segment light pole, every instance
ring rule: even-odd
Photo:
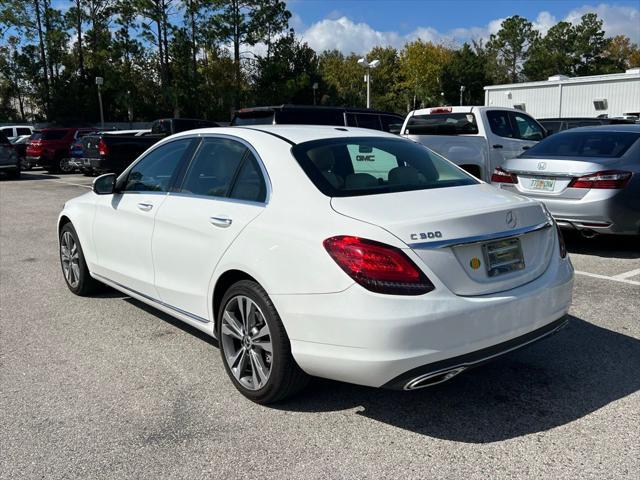
[[[460,88],[460,98],[459,105],[462,106],[463,104],[463,94],[466,88],[464,85],[461,85]]]
[[[104,81],[103,77],[96,77],[95,80],[95,84],[97,85],[98,91],[99,106],[100,112],[101,129],[104,130],[104,120],[103,107],[101,93],[101,86],[103,85]]]
[[[369,62],[364,58],[362,58],[357,61],[357,63],[366,69],[366,74],[365,78],[367,85],[367,108],[370,108],[370,80],[371,70],[375,68],[379,65],[380,61],[376,59],[370,62]]]
[[[312,84],[313,94],[313,98],[314,106],[315,106],[317,102],[316,101],[316,92],[319,86],[317,82],[316,82]]]

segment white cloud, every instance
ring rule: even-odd
[[[406,42],[419,39],[439,43],[461,43],[465,41],[478,40],[485,42],[491,34],[498,31],[504,18],[495,19],[483,26],[475,26],[464,28],[456,28],[446,32],[442,32],[431,26],[422,26],[407,34],[403,35],[395,31],[378,31],[366,23],[356,23],[345,16],[336,17],[336,12],[332,12],[331,16],[313,24],[309,28],[299,30],[301,39],[317,51],[337,49],[344,53],[354,52],[361,55],[376,46],[393,46],[400,49]],[[629,36],[633,42],[640,42],[640,12],[638,8],[605,4],[594,6],[585,5],[568,13],[563,20],[578,24],[582,15],[589,12],[595,12],[603,22],[603,28],[608,36],[623,34]],[[541,11],[532,23],[535,29],[544,34],[559,20],[548,11]],[[295,22],[300,26],[305,25],[298,16]]]

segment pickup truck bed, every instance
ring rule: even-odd
[[[105,135],[88,135],[82,139],[83,154],[82,165],[82,170],[86,173],[101,173],[110,172],[118,174],[125,170],[136,158],[154,144],[164,138],[163,134],[142,136],[116,135],[103,134]]]

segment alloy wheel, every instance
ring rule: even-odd
[[[66,280],[72,289],[78,286],[80,279],[79,252],[77,243],[70,232],[67,231],[63,233],[61,240],[60,250],[63,272]]]
[[[269,327],[262,312],[256,303],[247,296],[238,295],[230,299],[225,307],[222,318],[221,331],[221,339],[226,362],[236,380],[245,388],[254,391],[264,387],[270,376],[272,364],[272,353],[273,349]]]

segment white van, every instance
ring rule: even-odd
[[[26,125],[13,125],[0,127],[0,131],[11,140],[17,137],[25,135],[32,135],[34,129],[30,126]]]

